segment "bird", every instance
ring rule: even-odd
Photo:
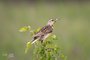
[[[53,26],[54,24],[58,19],[53,20],[55,19],[50,19],[44,27],[43,27],[35,34],[34,35],[32,38],[31,44],[34,44],[37,40],[38,42],[38,40],[42,42],[47,38],[50,36],[53,31]]]

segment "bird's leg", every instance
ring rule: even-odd
[[[43,40],[39,40],[41,41],[42,44],[43,42]]]
[[[40,42],[43,43],[43,41],[44,35],[41,35],[40,38]]]

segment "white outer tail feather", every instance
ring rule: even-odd
[[[45,35],[44,39],[42,40],[44,40],[50,36],[51,34],[52,33]],[[30,43],[33,44],[37,41],[39,40],[39,38],[35,40]]]
[[[32,41],[31,44],[33,44],[39,39],[35,39],[37,40]]]

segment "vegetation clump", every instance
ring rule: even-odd
[[[55,40],[58,40],[56,35],[52,35],[50,36],[42,43],[39,41],[37,41],[37,42],[33,44],[34,45],[33,56],[33,60],[66,60],[66,56],[63,54],[62,49],[59,48],[56,44]],[[32,36],[41,29],[39,28],[35,30],[31,30],[31,27],[30,26],[27,26],[20,28],[19,32],[20,31],[21,32],[30,31],[31,35]],[[25,53],[28,53],[28,51],[31,47],[32,46],[31,42],[29,42],[31,41],[27,42],[26,46]]]

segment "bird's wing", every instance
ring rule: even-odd
[[[52,32],[53,30],[53,28],[49,25],[47,25],[43,27],[40,29],[41,30],[37,32],[33,37],[38,36],[44,35]]]
[[[34,35],[32,40],[32,44],[38,40],[41,39],[41,40],[44,39],[46,38],[44,38],[47,34],[52,33],[53,29],[50,25],[47,25],[43,27],[42,26],[41,30]]]
[[[48,25],[47,25],[43,27],[40,31],[45,34],[50,33],[54,30],[53,29],[52,26]]]
[[[39,40],[44,34],[42,32],[38,32],[38,33],[34,35],[32,39],[32,43],[30,44],[32,44]]]
[[[42,39],[43,37],[50,33],[52,33],[53,30],[52,26],[48,25],[47,25],[43,27],[42,27],[40,31],[36,33],[33,37],[33,41],[34,40],[38,38]]]

